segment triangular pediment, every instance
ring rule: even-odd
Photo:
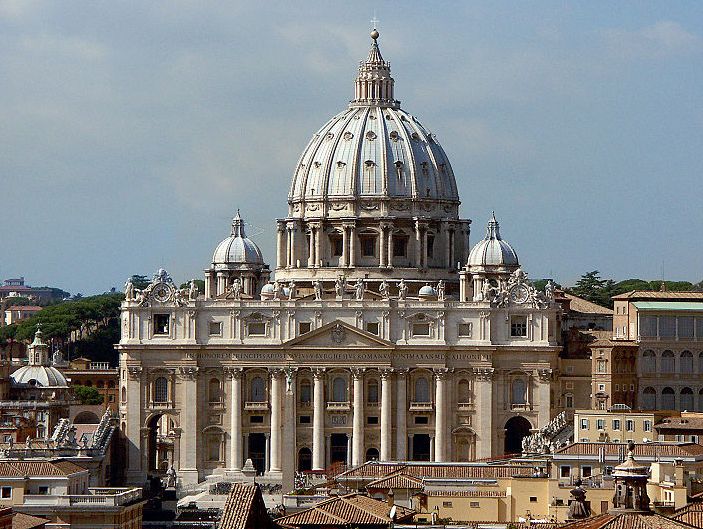
[[[366,331],[360,329],[339,320],[335,320],[317,329],[288,341],[283,345],[287,347],[302,348],[316,347],[325,348],[338,348],[342,347],[347,348],[392,348],[394,344]]]

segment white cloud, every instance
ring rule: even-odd
[[[699,36],[686,30],[678,22],[663,20],[652,25],[635,30],[615,29],[604,30],[602,34],[605,44],[611,53],[622,58],[661,58],[700,52],[703,48],[703,39]]]

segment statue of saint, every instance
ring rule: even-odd
[[[230,288],[230,290],[235,300],[239,300],[241,298],[242,290],[242,284],[240,279],[239,278],[235,278]]]
[[[365,289],[365,287],[364,283],[362,279],[357,279],[357,280],[354,286],[355,292],[355,299],[358,301],[364,300],[363,299]]]
[[[314,290],[314,296],[316,301],[322,300],[323,294],[323,287],[322,283],[319,279],[314,282],[313,286]]]
[[[132,301],[134,298],[134,287],[133,282],[131,277],[126,281],[125,286],[124,294],[125,296],[125,301]]]
[[[386,280],[384,279],[379,286],[379,292],[381,295],[383,299],[388,299],[390,294],[389,290],[389,286]]]
[[[346,280],[343,276],[339,276],[335,282],[335,290],[336,296],[343,299],[343,297],[345,292],[346,284]]]
[[[437,285],[437,297],[438,301],[444,301],[445,299],[445,285],[444,281],[440,279]]]
[[[295,298],[295,293],[296,285],[295,283],[292,279],[289,283],[288,288],[288,299],[291,300]]]
[[[402,277],[398,284],[398,299],[401,300],[405,300],[407,296],[408,288],[403,278]]]
[[[196,300],[198,296],[198,288],[195,282],[195,279],[191,279],[189,287],[189,293],[188,298],[191,302],[192,301]]]

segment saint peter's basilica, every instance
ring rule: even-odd
[[[217,245],[205,274],[204,295],[194,286],[180,290],[165,270],[158,270],[149,286],[141,290],[126,284],[120,345],[120,423],[127,442],[127,477],[134,484],[173,465],[183,483],[193,483],[214,475],[238,477],[249,458],[258,472],[274,479],[293,475],[295,471],[324,469],[337,463],[356,464],[372,459],[397,460],[467,461],[519,451],[522,437],[548,423],[558,412],[559,312],[551,284],[539,292],[529,283],[512,246],[502,239],[498,221],[492,215],[473,248],[469,242],[471,220],[459,218],[459,199],[454,171],[436,136],[396,101],[389,63],[382,57],[374,29],[368,57],[359,64],[352,102],[314,134],[294,167],[286,217],[277,220],[276,268],[271,272],[255,242],[247,237],[244,219],[236,212],[229,236]]]

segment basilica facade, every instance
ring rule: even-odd
[[[559,309],[554,302],[551,284],[539,292],[529,283],[512,246],[502,238],[496,217],[489,218],[483,237],[472,247],[469,242],[471,220],[459,218],[459,198],[453,169],[436,136],[396,101],[389,63],[382,57],[374,29],[369,56],[359,65],[354,98],[346,109],[328,121],[312,138],[294,168],[286,217],[277,221],[277,263],[271,271],[257,245],[246,236],[245,222],[237,212],[229,236],[217,245],[205,275],[205,293],[195,286],[180,290],[165,270],[158,270],[149,286],[140,291],[127,282],[121,318],[120,363],[120,423],[127,442],[127,476],[136,484],[173,466],[183,483],[194,483],[214,474],[238,476],[249,459],[257,473],[286,480],[298,470],[323,470],[335,464],[359,464],[369,459],[398,460],[467,461],[520,451],[522,438],[549,423],[556,413],[555,395],[558,371]]]

